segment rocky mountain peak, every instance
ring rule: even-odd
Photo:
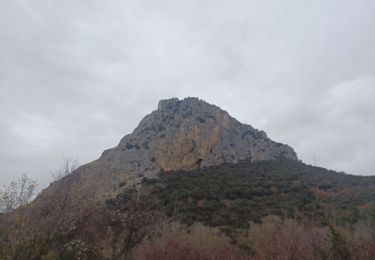
[[[117,147],[104,151],[99,159],[83,166],[70,177],[74,183],[72,190],[72,196],[103,199],[116,195],[123,188],[133,185],[138,185],[144,177],[154,178],[159,171],[188,170],[217,165],[224,163],[235,163],[243,159],[260,160],[270,160],[280,158],[297,160],[297,156],[291,147],[270,140],[264,132],[255,129],[251,126],[239,122],[222,109],[197,98],[186,98],[182,100],[174,98],[160,101],[157,109],[143,118],[137,128],[131,134],[124,136]]]
[[[168,127],[177,128],[183,126],[187,127],[190,125],[195,125],[204,126],[206,122],[212,121],[216,124],[223,126],[221,127],[229,128],[230,115],[225,111],[216,106],[209,104],[206,102],[197,98],[193,98],[189,97],[179,101],[177,98],[162,100],[158,103],[158,109],[153,112],[142,120],[135,131],[137,133],[145,128],[158,125],[161,131]]]
[[[173,98],[160,101],[157,109],[143,119],[133,133],[124,137],[117,147],[104,153],[102,157],[106,162],[110,162],[112,168],[123,171],[142,173],[175,170],[188,170],[200,167],[216,165],[227,162],[234,163],[242,159],[263,160],[280,158],[297,159],[295,152],[288,146],[270,140],[264,132],[255,129],[249,125],[242,124],[230,116],[226,111],[197,98],[188,98],[181,100]]]
[[[159,101],[158,106],[158,111],[163,111],[167,113],[174,112],[178,111],[179,109],[184,110],[189,109],[189,108],[193,110],[205,110],[207,111],[215,109],[216,110],[220,110],[220,108],[216,106],[210,104],[198,98],[194,97],[190,97],[180,100],[176,98],[172,98]]]

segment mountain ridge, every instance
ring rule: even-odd
[[[244,159],[263,160],[282,158],[297,160],[297,155],[291,147],[275,142],[268,138],[265,132],[256,129],[249,125],[240,123],[225,111],[200,99],[191,97],[180,100],[176,98],[161,100],[158,104],[158,108],[143,118],[131,134],[124,136],[116,147],[104,151],[99,159],[81,167],[75,174],[81,175],[77,178],[85,183],[94,185],[95,193],[89,196],[96,196],[103,193],[103,197],[110,197],[117,193],[119,183],[126,183],[125,187],[139,184],[143,177],[154,177],[159,171],[188,170],[217,165],[224,163],[234,163]],[[80,184],[79,194],[85,193]]]

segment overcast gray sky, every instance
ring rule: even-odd
[[[298,0],[198,1],[86,1],[0,0],[0,184],[6,184],[26,172],[45,186],[51,178],[49,173],[57,168],[64,156],[78,157],[82,164],[98,158],[103,150],[117,145],[121,137],[133,130],[144,116],[156,108],[158,100],[165,98],[195,96],[220,106],[240,121],[266,131],[272,139],[291,145],[304,162],[311,164],[315,155],[317,165],[355,174],[375,174],[375,0],[326,0],[304,1]]]

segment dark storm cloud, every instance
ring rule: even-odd
[[[143,116],[155,109],[159,98],[197,96],[225,109],[241,121],[265,130],[271,138],[292,145],[304,162],[312,163],[314,156],[318,165],[357,174],[375,174],[375,141],[372,136],[375,131],[375,35],[372,28],[375,23],[375,2],[370,0],[356,1],[263,1],[102,1],[19,1],[0,1],[0,183],[6,183],[26,172],[46,184],[50,177],[49,173],[58,166],[63,156],[78,156],[81,162],[87,162],[98,157],[103,150],[116,145],[122,136],[132,131]]]

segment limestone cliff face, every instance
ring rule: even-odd
[[[157,110],[146,116],[132,133],[124,137],[117,147],[105,151],[99,159],[80,168],[75,174],[77,179],[75,186],[76,194],[89,194],[93,196],[107,197],[115,195],[119,190],[119,183],[126,183],[126,186],[139,184],[143,177],[153,177],[161,170],[167,171],[174,170],[189,170],[201,167],[217,165],[227,162],[237,162],[242,159],[263,160],[282,158],[296,160],[297,156],[291,147],[270,140],[263,131],[259,131],[248,125],[242,124],[233,118],[225,111],[196,98],[187,98],[182,100],[174,99],[163,100],[159,102]]]

